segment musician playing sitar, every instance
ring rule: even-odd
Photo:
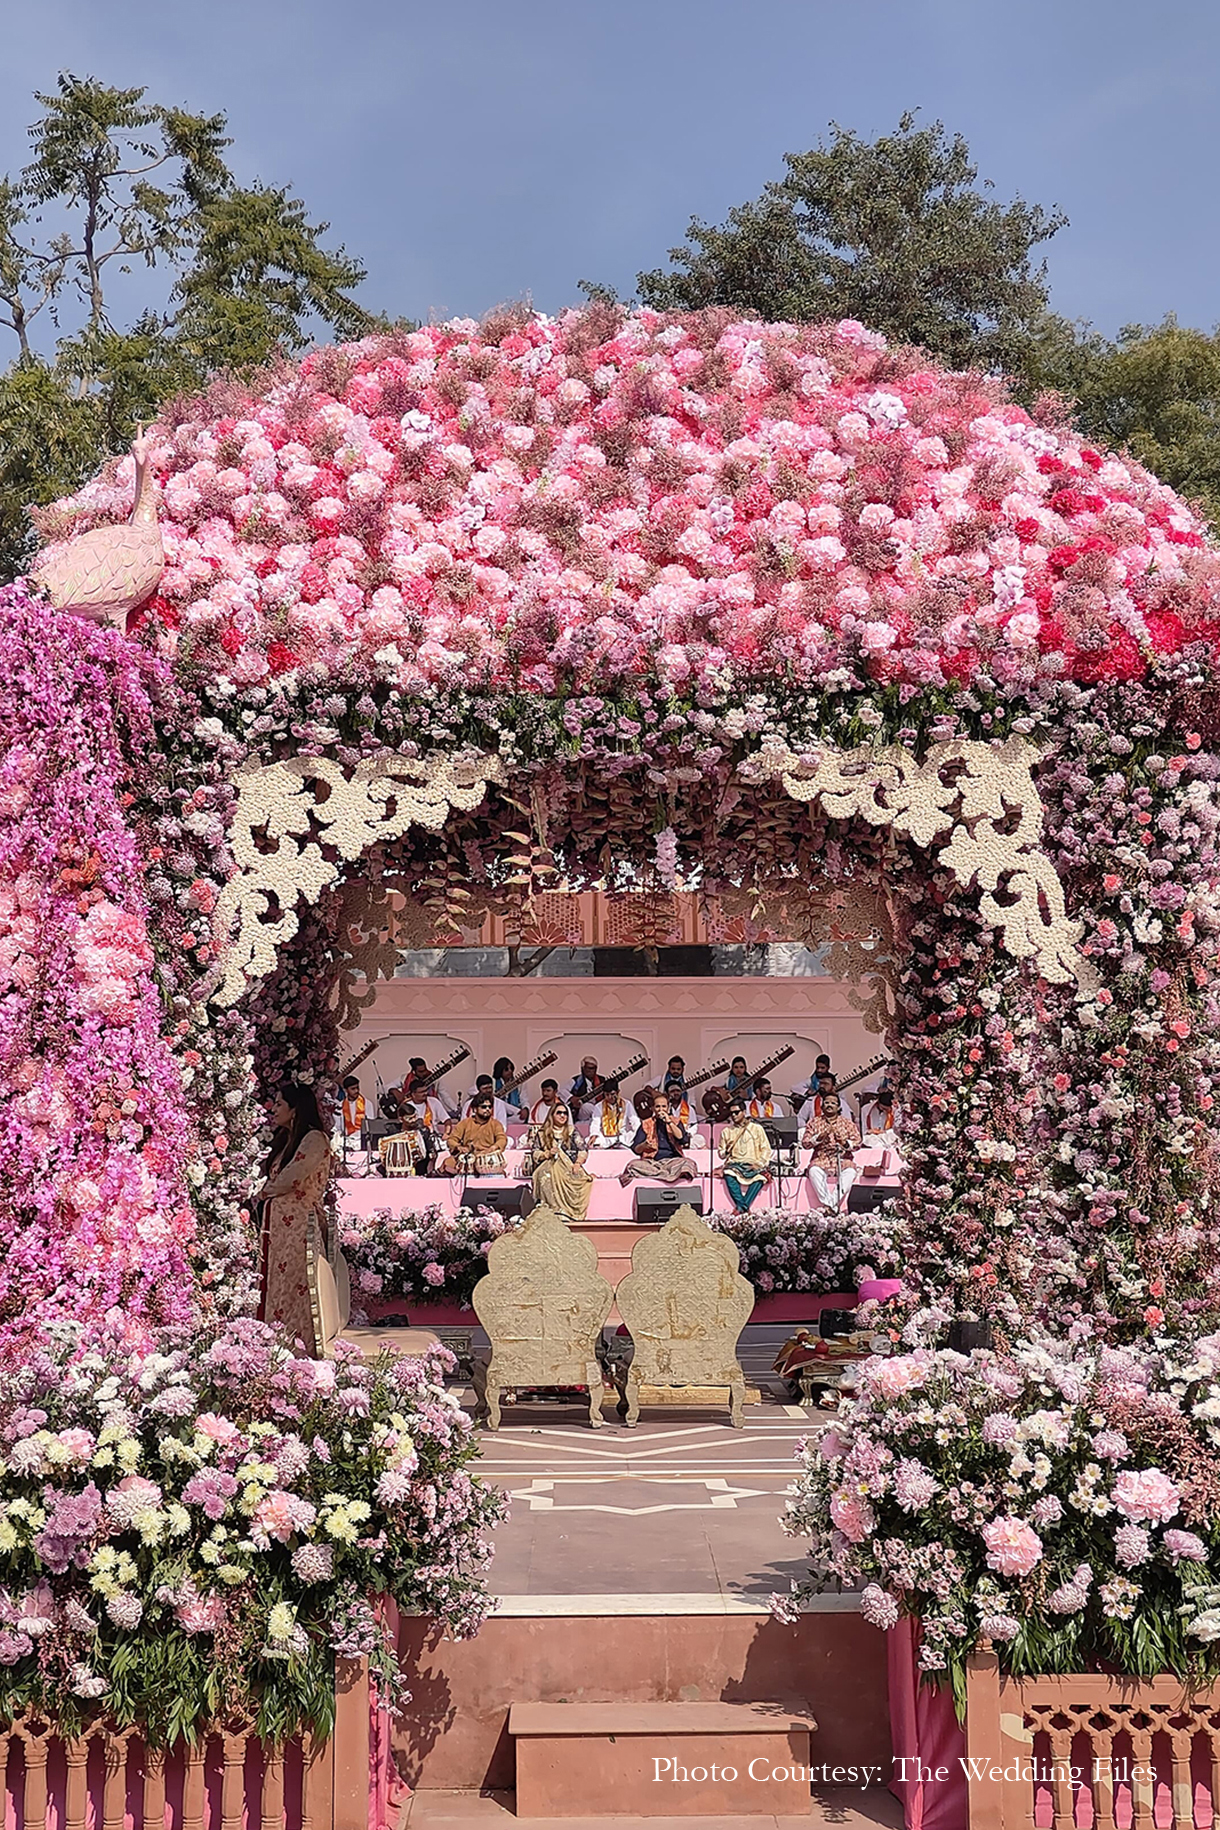
[[[593,1096],[603,1085],[596,1058],[587,1056],[582,1059],[580,1071],[568,1084],[566,1091],[574,1120],[586,1116],[586,1108],[591,1109]]]
[[[460,1119],[450,1127],[447,1137],[448,1154],[441,1165],[440,1173],[446,1175],[483,1176],[504,1174],[507,1134],[503,1125],[494,1117],[491,1094],[480,1094],[473,1106],[470,1116]]]
[[[737,1212],[748,1212],[761,1190],[770,1182],[771,1143],[762,1125],[748,1116],[744,1100],[738,1093],[730,1096],[728,1118],[719,1141],[719,1150],[723,1163],[722,1176]]]
[[[587,1217],[593,1178],[584,1167],[588,1152],[573,1123],[568,1105],[560,1100],[552,1105],[545,1120],[531,1133],[529,1148],[533,1168],[532,1187],[535,1201],[550,1207],[571,1220],[582,1221]]]
[[[624,1187],[637,1178],[655,1179],[668,1184],[696,1180],[698,1172],[695,1163],[684,1154],[689,1142],[689,1133],[680,1119],[670,1111],[668,1097],[659,1092],[646,1101],[644,1095],[646,1089],[637,1096],[636,1105],[641,1121],[632,1144],[634,1154],[619,1178]]]
[[[511,1117],[510,1107],[506,1101],[494,1095],[493,1088],[494,1084],[492,1075],[483,1074],[477,1077],[476,1084],[466,1104],[465,1115],[470,1116],[473,1112],[476,1102],[486,1097],[492,1098],[493,1117],[503,1125],[507,1126]]]

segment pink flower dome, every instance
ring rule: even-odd
[[[774,677],[816,686],[842,677],[934,690],[984,669],[994,677],[1140,678],[1162,657],[1220,635],[1220,557],[1189,507],[1132,460],[1102,454],[1065,426],[1038,424],[993,381],[945,371],[918,350],[889,346],[857,325],[762,325],[721,310],[671,315],[594,305],[551,319],[510,311],[316,351],[264,390],[243,396],[230,384],[164,418],[152,433],[167,565],[159,593],[140,614],[180,665],[246,688],[290,674],[318,683],[333,673],[411,693],[457,685],[488,691],[608,691],[649,678],[696,698]],[[128,514],[134,478],[126,458],[41,519],[53,539]]]

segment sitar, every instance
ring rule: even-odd
[[[593,1104],[598,1102],[608,1093],[617,1091],[624,1080],[648,1065],[648,1056],[641,1053],[610,1075],[602,1078],[598,1087],[587,1095],[581,1104]]]
[[[353,1056],[339,1072],[336,1079],[340,1085],[364,1063],[381,1044],[382,1038],[377,1038],[367,1043],[357,1054]]]
[[[434,1089],[436,1085],[444,1076],[470,1057],[471,1052],[468,1047],[461,1046],[447,1059],[439,1064],[412,1088],[411,1099],[428,1096]]]
[[[497,1099],[507,1100],[509,1096],[528,1080],[556,1061],[558,1057],[554,1051],[547,1051],[532,1060],[495,1090]]]
[[[786,1045],[762,1062],[754,1073],[746,1076],[737,1092],[744,1094],[744,1088],[755,1088],[758,1081],[765,1078],[777,1067],[794,1054],[795,1045]],[[716,1087],[709,1090],[701,1103],[705,1115],[711,1122],[718,1123],[727,1118],[730,1095],[725,1088]]]
[[[855,1071],[844,1079],[837,1082],[835,1090],[840,1093],[866,1079],[878,1069],[887,1066],[890,1058],[886,1055],[879,1055]]]

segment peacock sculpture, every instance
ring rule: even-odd
[[[132,511],[127,523],[96,528],[70,539],[34,571],[33,578],[57,608],[68,610],[95,621],[113,621],[122,629],[128,612],[142,605],[155,591],[164,571],[165,558],[157,511],[156,488],[148,467],[149,445],[141,429],[131,448],[136,470],[136,489]]]

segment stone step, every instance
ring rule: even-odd
[[[817,1726],[812,1717],[769,1704],[710,1702],[513,1703],[507,1729],[515,1744],[517,1808],[520,1816],[550,1819],[578,1816],[603,1818],[676,1816],[681,1818],[807,1816],[811,1808],[810,1739]]]
[[[410,1799],[399,1830],[608,1830],[605,1817],[524,1818],[517,1815],[512,1792],[491,1793],[455,1792],[420,1792]],[[817,1787],[808,1813],[750,1818],[757,1830],[860,1830],[902,1830],[902,1809],[892,1794],[878,1785],[863,1790],[844,1787]],[[690,1817],[622,1815],[612,1821],[616,1830],[689,1830]],[[741,1820],[738,1813],[699,1818],[699,1830],[734,1830]]]

